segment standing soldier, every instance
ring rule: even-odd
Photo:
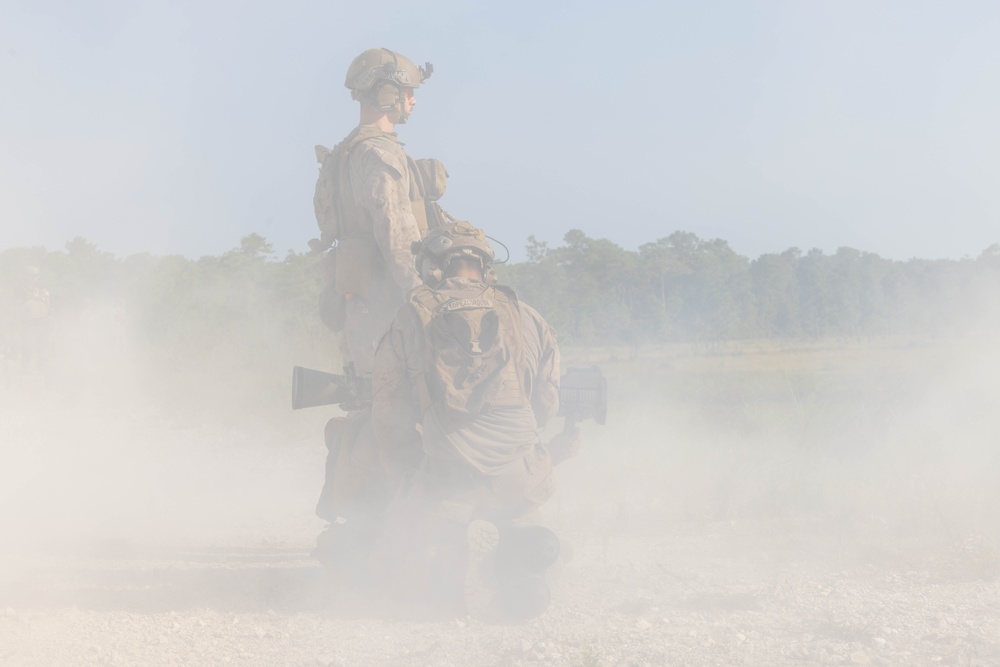
[[[340,566],[361,557],[376,533],[392,490],[380,465],[366,402],[375,346],[407,292],[420,283],[411,252],[412,244],[446,221],[448,215],[435,203],[444,191],[447,174],[439,161],[410,159],[393,129],[407,122],[416,105],[415,90],[433,73],[430,62],[420,68],[401,54],[385,49],[366,49],[348,67],[345,84],[360,107],[360,124],[334,148],[315,147],[321,167],[313,201],[321,236],[308,244],[314,251],[326,253],[321,265],[324,284],[320,298],[320,317],[328,327],[338,333],[343,363],[361,395],[356,410],[344,418],[330,419],[325,436],[329,452],[324,486],[316,513],[332,524],[318,539],[316,555],[324,564]]]
[[[371,372],[375,344],[406,293],[420,282],[412,263],[411,244],[423,237],[429,227],[439,226],[447,216],[435,203],[443,193],[447,174],[439,161],[410,159],[394,131],[396,125],[406,123],[416,106],[415,90],[433,73],[430,62],[420,68],[402,55],[386,49],[369,49],[354,59],[347,72],[345,85],[360,104],[360,123],[334,150],[316,146],[317,158],[321,164],[314,202],[321,238],[309,242],[314,250],[327,252],[325,281],[320,314],[327,326],[341,334],[341,349],[345,365],[352,363],[362,378]]]

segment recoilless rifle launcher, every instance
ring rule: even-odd
[[[568,430],[578,422],[593,418],[599,426],[606,423],[608,397],[606,380],[598,366],[589,367],[570,367],[560,380],[560,404],[559,415],[566,418],[565,429]]]
[[[362,410],[371,406],[371,382],[358,376],[352,363],[344,367],[345,375],[339,375],[298,366],[293,366],[292,383],[292,408],[297,410],[302,408],[338,404],[344,411]]]
[[[371,382],[357,376],[352,363],[345,367],[343,376],[297,366],[293,367],[292,382],[292,409],[296,409],[336,404],[346,411],[366,409],[371,403]],[[560,406],[559,415],[565,417],[567,428],[580,421],[593,418],[598,425],[605,425],[607,410],[607,382],[598,366],[569,368],[560,380]]]

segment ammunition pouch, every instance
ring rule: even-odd
[[[448,174],[442,162],[436,159],[419,159],[412,161],[411,170],[420,183],[420,189],[424,199],[430,202],[436,202],[445,194]]]
[[[448,174],[442,162],[436,159],[416,159],[408,158],[408,166],[411,178],[410,198],[411,202],[411,209],[416,220],[422,236],[426,234],[428,230],[439,228],[448,222],[450,217],[436,202],[445,194]]]

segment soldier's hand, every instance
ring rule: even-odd
[[[322,252],[326,250],[330,247],[330,244],[323,241],[319,239],[309,239],[308,244],[310,250],[316,253]]]
[[[579,428],[572,426],[554,436],[546,446],[554,465],[567,459],[578,455],[582,442]]]

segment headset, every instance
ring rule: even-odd
[[[391,111],[402,101],[404,94],[403,87],[394,81],[393,77],[395,76],[398,69],[398,61],[395,53],[388,49],[382,49],[392,56],[393,62],[384,64],[382,68],[385,74],[385,80],[374,89],[374,98],[376,106],[382,111]],[[402,106],[400,110],[402,113]]]

